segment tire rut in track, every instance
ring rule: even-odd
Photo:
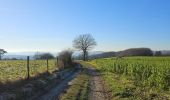
[[[108,96],[108,94],[104,86],[102,77],[101,77],[100,73],[95,70],[94,68],[90,67],[89,68],[89,74],[91,74],[92,78],[90,85],[90,87],[89,100],[110,100]]]

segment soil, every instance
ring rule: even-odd
[[[90,85],[89,100],[110,100],[108,96],[108,93],[106,89],[105,90],[104,82],[99,72],[98,72],[94,69],[91,67],[89,67],[89,72],[92,76],[91,84]]]

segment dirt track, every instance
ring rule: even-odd
[[[102,77],[101,79],[100,73],[99,73],[94,69],[91,67],[89,67],[89,72],[92,76],[92,78],[90,86],[89,100],[109,100],[106,94],[104,93],[106,92],[104,88],[105,88],[103,82]]]
[[[90,85],[89,96],[88,100],[109,100],[105,94],[105,90],[104,88],[103,81],[99,73],[93,68],[89,66],[87,69],[88,69],[88,73],[92,76],[92,78],[90,82]],[[68,88],[68,83],[74,79],[75,77],[81,73],[81,70],[79,70],[77,71],[72,73],[66,78],[58,84],[52,89],[45,94],[40,97],[37,97],[39,98],[35,100],[58,100],[58,96],[65,90]]]
[[[67,75],[67,77],[62,81],[58,84],[52,89],[45,94],[44,94],[41,96],[33,100],[59,100],[57,99],[60,94],[61,93],[68,87],[68,83],[76,77],[80,72],[80,70],[78,70],[76,71],[71,73]]]

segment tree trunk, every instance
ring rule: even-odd
[[[86,51],[86,62],[88,59],[88,51]]]
[[[2,59],[2,55],[0,53],[0,61]]]
[[[86,61],[86,51],[83,51],[83,61]]]

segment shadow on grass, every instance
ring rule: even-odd
[[[34,95],[37,92],[46,88],[46,85],[53,81],[55,78],[53,73],[43,72],[45,73],[42,73],[34,77],[32,77],[28,80],[26,79],[22,79],[15,81],[7,81],[3,83],[1,81],[0,86],[0,98],[3,100],[9,100],[7,99],[13,100],[17,99],[18,100],[25,98],[27,98]]]
[[[57,70],[56,70],[51,73],[45,72],[37,75],[37,76],[32,77],[31,76],[29,80],[25,79],[21,79],[16,81],[9,81],[3,82],[5,83],[0,82],[0,100],[29,100],[27,99],[32,100],[38,96],[39,96],[45,93],[49,90],[53,88],[56,84],[60,83],[63,79],[64,76],[65,78],[65,74],[66,74],[72,70],[76,69],[73,66],[59,71]]]

